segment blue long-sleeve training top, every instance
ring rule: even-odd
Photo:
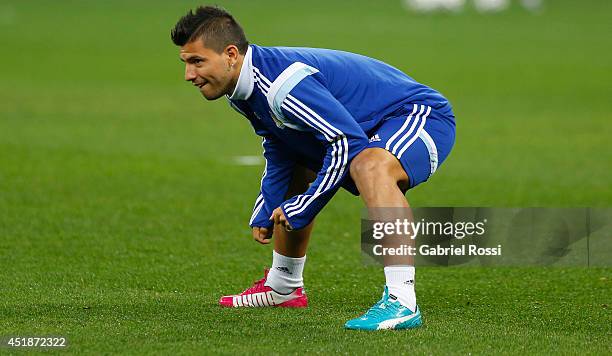
[[[417,82],[399,70],[378,60],[357,54],[327,49],[250,46],[245,55],[236,87],[229,99],[230,105],[248,119],[258,135],[263,137],[263,146],[266,163],[261,183],[260,193],[256,200],[250,223],[251,227],[270,227],[272,223],[269,218],[275,208],[281,207],[290,225],[296,230],[308,225],[342,185],[349,172],[349,162],[367,146],[369,135],[383,119],[410,104],[418,103],[430,106],[435,109],[449,105],[447,99],[435,90]],[[319,173],[306,192],[284,200],[295,164],[299,164]]]

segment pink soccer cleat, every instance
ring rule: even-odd
[[[255,282],[253,286],[249,288],[237,295],[224,296],[220,298],[219,303],[222,307],[283,307],[298,308],[307,307],[308,303],[307,297],[302,286],[298,288],[290,294],[279,294],[271,288],[265,285],[268,274],[268,268],[264,272],[264,278]]]

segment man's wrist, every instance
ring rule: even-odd
[[[273,222],[270,221],[265,223],[267,223],[267,225],[263,223],[258,223],[250,225],[250,227],[254,229],[255,228],[264,228],[269,229],[273,226]]]

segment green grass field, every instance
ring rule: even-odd
[[[341,191],[318,218],[304,274],[312,307],[304,310],[225,310],[216,305],[219,295],[241,291],[261,276],[263,267],[271,262],[271,249],[252,242],[248,223],[263,167],[233,165],[234,156],[260,154],[260,143],[247,122],[223,102],[205,102],[194,88],[183,82],[183,67],[169,38],[170,27],[196,1],[8,1],[0,2],[0,330],[0,338],[12,335],[66,335],[71,353],[218,353],[281,354],[288,353],[549,354],[612,354],[612,268],[555,267],[485,268],[420,268],[416,287],[426,326],[413,331],[370,333],[344,331],[342,325],[375,302],[385,281],[381,269],[361,265],[359,238],[361,200]],[[348,2],[318,0],[300,5],[289,2],[245,1],[220,2],[240,20],[251,42],[261,45],[286,45],[336,48],[373,56],[394,65],[444,93],[454,105],[458,128],[455,150],[434,177],[406,195],[413,206],[612,206],[612,104],[612,50],[609,23],[611,1],[550,0],[541,14],[530,14],[518,8],[488,17],[474,13],[421,15],[406,12],[398,0],[376,4],[363,0]]]

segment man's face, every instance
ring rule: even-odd
[[[237,60],[237,51],[233,51],[234,46],[228,46],[224,52],[219,53],[209,48],[205,47],[202,40],[199,39],[188,43],[181,47],[180,52],[180,59],[185,62],[185,80],[193,83],[200,91],[205,98],[209,100],[214,100],[226,94],[231,95],[236,84],[236,69],[234,68]]]

